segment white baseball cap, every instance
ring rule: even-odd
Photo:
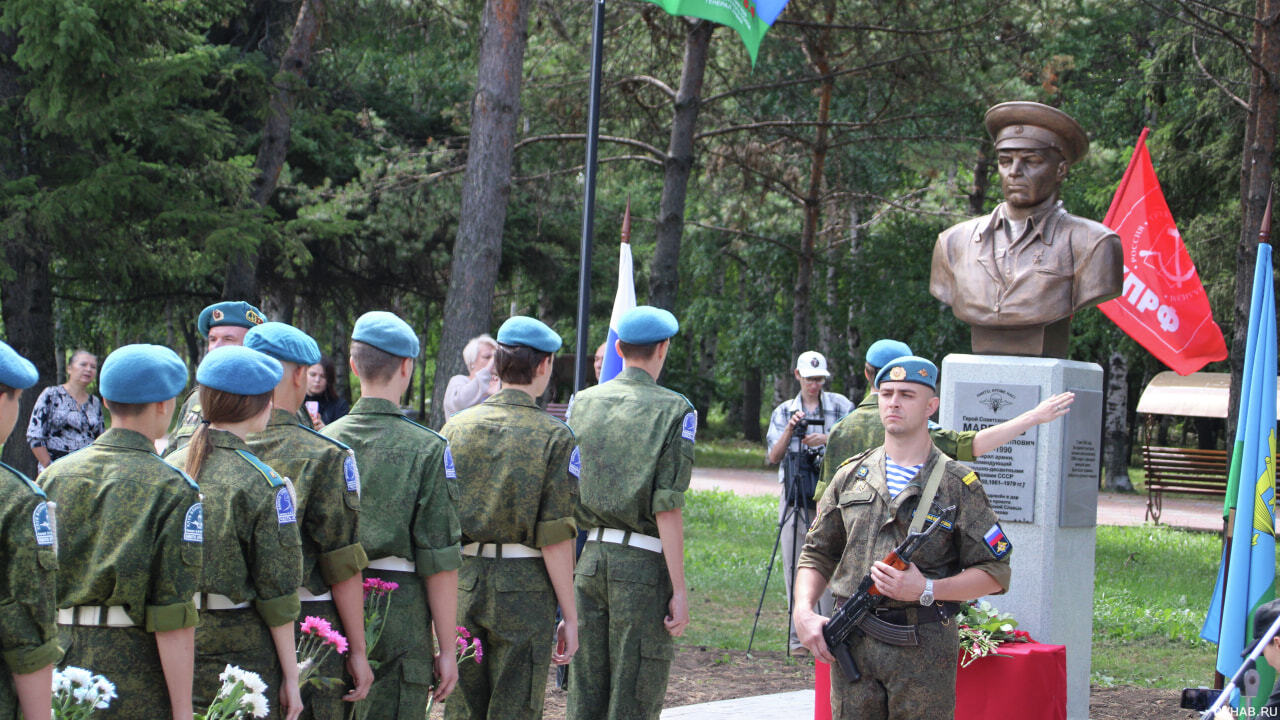
[[[796,369],[802,378],[821,377],[829,377],[830,374],[827,369],[827,364],[825,358],[822,354],[815,351],[806,351],[799,356],[797,360]]]

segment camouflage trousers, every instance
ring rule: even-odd
[[[857,682],[849,683],[835,666],[832,670],[831,704],[833,720],[950,720],[955,714],[955,689],[959,643],[956,621],[952,620],[918,625],[919,645],[910,647],[892,646],[865,636],[853,641],[852,656],[863,677]]]
[[[196,711],[203,713],[216,696],[221,685],[219,676],[228,664],[259,674],[268,687],[265,693],[270,707],[269,718],[280,718],[279,705],[282,671],[270,631],[255,609],[247,608],[233,610],[201,611],[195,639],[196,647],[193,698]]]
[[[360,706],[361,717],[374,718],[423,718],[434,675],[433,638],[430,612],[426,596],[424,579],[414,573],[382,570],[365,570],[365,578],[377,577],[400,585],[391,595],[387,616],[378,644],[370,653],[370,661],[375,667],[375,681],[366,700]]]
[[[11,672],[4,661],[0,659],[0,720],[13,720],[18,717],[19,703]]]
[[[458,622],[481,640],[484,656],[482,664],[466,662],[459,666],[459,686],[446,702],[445,720],[537,720],[541,719],[555,625],[556,599],[542,558],[500,559],[465,557],[459,573]]]
[[[105,677],[116,686],[117,697],[106,710],[94,710],[94,716],[112,720],[148,720],[169,715],[170,702],[154,634],[139,627],[93,627],[58,625],[59,641],[66,651],[60,667],[75,666]]]
[[[304,706],[300,720],[343,720],[352,704],[343,701],[342,697],[354,686],[354,681],[346,670],[346,656],[331,651],[317,670],[315,677],[340,681],[321,688],[313,684],[300,689]],[[337,613],[336,605],[330,600],[320,601],[302,601],[301,606],[301,620],[311,616],[323,618],[344,637],[348,635]],[[301,640],[298,631],[295,627],[295,641]]]
[[[575,596],[579,614],[579,649],[571,664],[566,719],[572,720],[657,720],[662,710],[673,651],[673,640],[663,623],[673,591],[663,555],[638,548],[588,541],[575,570]]]

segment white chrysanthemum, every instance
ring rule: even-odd
[[[249,708],[251,713],[254,718],[263,718],[267,717],[269,710],[269,705],[265,696],[259,693],[253,693],[245,696],[242,700],[242,705]]]
[[[104,709],[108,707],[111,700],[117,698],[116,686],[112,683],[104,676],[97,674],[94,678],[94,687],[98,700],[95,706],[100,709]]]
[[[61,671],[55,669],[52,678],[52,690],[55,694],[61,692],[66,692],[70,690],[71,682],[69,678]]]
[[[90,685],[93,681],[93,677],[91,672],[85,669],[72,666],[68,666],[63,670],[64,677],[71,683],[79,685]]]
[[[241,678],[248,692],[256,694],[262,694],[267,690],[267,685],[261,678],[259,674],[251,671],[244,671]]]
[[[96,689],[93,685],[77,686],[72,691],[72,695],[78,703],[85,703],[87,700],[89,703],[96,702],[97,696]]]

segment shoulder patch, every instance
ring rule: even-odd
[[[296,523],[296,506],[289,488],[281,486],[277,489],[275,499],[275,507],[279,526],[280,525]]]
[[[975,483],[980,483],[979,478],[976,472],[972,471],[965,475],[962,479],[963,484],[967,486],[973,485]]]
[[[346,489],[349,492],[361,493],[360,476],[357,463],[353,451],[348,450],[343,464]]]
[[[682,426],[681,437],[693,443],[695,439],[697,428],[697,415],[696,411],[691,411],[684,416]]]
[[[55,542],[55,537],[53,521],[53,509],[48,502],[40,502],[33,511],[32,518],[33,529],[37,546],[53,546]]]
[[[443,456],[444,474],[447,479],[457,479],[456,467],[450,449],[447,445],[444,450]]]
[[[350,447],[336,439],[323,434],[310,427],[300,424],[299,427],[313,435],[335,445],[345,451],[351,451]]]
[[[580,478],[581,466],[580,447],[575,446],[569,460],[568,469],[569,474],[576,478]]]
[[[203,511],[201,501],[191,505],[186,512],[183,528],[183,542],[201,543],[203,538]]]
[[[984,540],[993,556],[997,559],[1001,559],[1008,555],[1012,548],[1011,542],[1008,540],[998,522],[997,521],[984,535]]]
[[[279,474],[251,453],[245,450],[237,449],[235,452],[248,462],[260,473],[261,473],[271,487],[278,487],[285,484]]]

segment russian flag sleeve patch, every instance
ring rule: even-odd
[[[984,535],[984,540],[989,550],[996,559],[1001,559],[1008,555],[1012,548],[1011,542],[1007,538],[1000,525],[996,522]]]

